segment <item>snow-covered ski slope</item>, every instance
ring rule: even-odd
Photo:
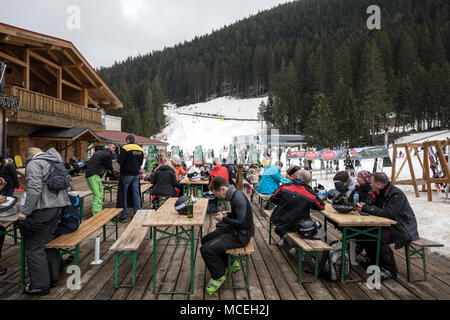
[[[190,150],[193,151],[196,146],[201,144],[205,149],[212,148],[217,152],[226,145],[228,146],[232,141],[233,136],[248,135],[255,135],[261,128],[261,122],[248,120],[257,120],[258,109],[262,101],[267,101],[267,98],[237,99],[230,97],[222,97],[204,103],[200,103],[178,108],[176,106],[169,104],[165,107],[164,112],[168,120],[168,124],[164,130],[159,134],[154,137],[169,143],[169,150],[173,144],[179,146],[186,151]],[[227,120],[231,118],[244,120]]]

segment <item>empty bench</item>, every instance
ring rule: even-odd
[[[411,282],[411,274],[410,259],[422,259],[423,263],[424,280],[427,281],[426,267],[425,248],[438,247],[444,247],[444,245],[424,238],[420,238],[419,240],[413,241],[409,243],[409,244],[405,246],[405,254],[407,270],[407,276],[408,282]]]
[[[115,252],[115,276],[114,280],[115,288],[118,288],[117,281],[118,283],[118,268],[120,264],[132,264],[132,285],[134,288],[135,282],[137,253],[137,251],[143,240],[148,229],[142,226],[143,222],[153,214],[154,210],[139,210],[135,215],[127,227],[110,249],[111,251]]]
[[[228,284],[229,288],[236,289],[240,289],[233,286],[232,281],[232,275],[231,268],[232,264],[236,261],[241,261],[241,266],[245,271],[245,276],[246,288],[248,288],[249,261],[248,260],[249,255],[254,254],[254,250],[251,239],[245,247],[226,250],[226,254],[228,255],[228,268],[227,266],[228,273],[227,278],[228,276]],[[245,262],[245,264],[242,263]]]
[[[46,245],[46,248],[51,248],[58,249],[58,265],[61,257],[67,254],[74,255],[75,259],[74,262],[77,266],[79,262],[79,247],[82,242],[89,237],[100,228],[103,227],[104,239],[106,238],[106,224],[117,217],[121,212],[122,208],[106,208],[97,214],[84,221],[75,232],[63,235],[53,240]],[[118,231],[117,220],[115,225],[116,229],[116,240],[118,235]]]
[[[297,278],[299,283],[306,282],[317,282],[318,273],[319,257],[319,252],[330,251],[332,249],[329,245],[324,242],[320,240],[314,240],[302,239],[298,234],[294,232],[286,233],[286,237],[294,242],[298,247],[298,276]],[[308,281],[302,280],[301,273],[302,275],[302,265],[303,257],[309,255],[315,258],[315,262],[314,281]]]

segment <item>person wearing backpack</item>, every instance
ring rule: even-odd
[[[25,253],[31,282],[25,286],[23,293],[27,295],[48,295],[51,287],[57,286],[58,275],[57,249],[46,249],[45,245],[54,239],[55,230],[64,207],[71,205],[68,195],[68,189],[71,181],[60,155],[53,147],[45,152],[37,148],[28,148],[26,152],[27,163],[25,176],[26,190],[24,203],[21,207],[19,217],[21,232],[24,238]]]
[[[378,172],[371,175],[371,186],[376,195],[375,204],[369,204],[360,202],[357,206],[358,211],[372,215],[387,218],[396,221],[397,223],[389,227],[382,228],[381,233],[381,239],[379,257],[379,263],[382,281],[397,277],[398,272],[393,252],[388,244],[395,243],[395,250],[403,247],[412,241],[418,240],[419,236],[417,228],[417,223],[414,212],[410,205],[406,196],[400,189],[390,183],[388,176],[383,172]],[[376,257],[376,245],[372,242],[365,242],[363,243],[368,259],[362,264],[364,268],[375,263]]]

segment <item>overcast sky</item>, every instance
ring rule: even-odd
[[[93,67],[108,66],[129,56],[146,53],[193,39],[196,35],[203,35],[262,10],[269,9],[281,3],[291,2],[287,0],[16,0],[10,1],[0,0],[0,22],[65,39],[73,42]],[[74,4],[80,9],[80,29],[70,29],[67,25],[68,21],[76,26],[76,12],[67,10]]]

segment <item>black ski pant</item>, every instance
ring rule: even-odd
[[[59,269],[57,263],[57,249],[45,249],[46,244],[54,239],[54,235],[60,216],[62,212],[62,208],[50,208],[33,211],[31,215],[26,219],[30,219],[30,224],[33,231],[24,235],[25,256],[26,256],[32,289],[45,289],[50,287],[51,282],[57,281],[59,273]]]
[[[380,250],[379,255],[379,266],[389,271],[393,274],[397,274],[398,272],[393,252],[389,245],[394,242],[394,233],[397,231],[392,228],[386,227],[381,230]],[[375,241],[362,241],[357,243],[359,244],[365,249],[367,256],[372,264],[375,264],[376,260],[376,253],[377,249]],[[356,238],[363,237],[361,236]]]
[[[228,263],[228,258],[225,250],[236,248],[245,247],[249,242],[252,236],[250,235],[245,235],[239,232],[232,231],[226,228],[218,228],[214,231],[204,236],[201,240],[202,245],[200,249],[201,254],[206,266],[210,273],[212,278],[216,280],[225,275],[226,268]]]

